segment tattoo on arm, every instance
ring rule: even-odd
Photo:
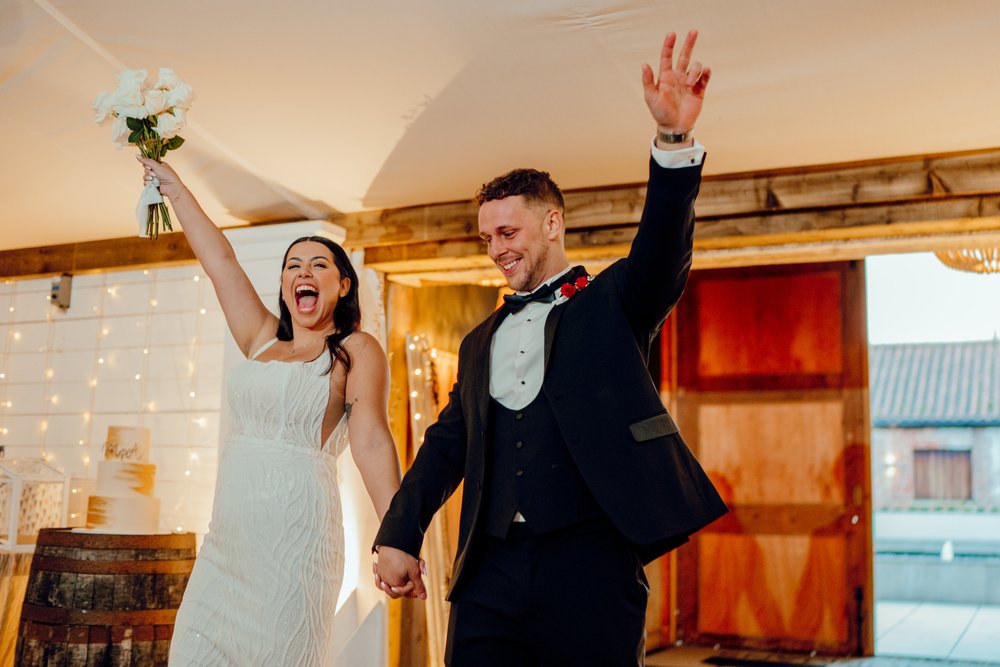
[[[344,410],[347,420],[349,421],[353,407],[353,405],[357,402],[356,400],[353,402],[346,402],[344,405]]]

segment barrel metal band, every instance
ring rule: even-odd
[[[193,570],[194,559],[182,560],[167,560],[157,561],[153,560],[133,561],[89,561],[41,555],[36,553],[32,561],[32,570],[80,574],[178,574],[189,573]]]
[[[86,625],[95,626],[173,625],[177,613],[177,609],[110,611],[96,611],[56,608],[25,602],[22,607],[21,620],[63,625],[80,626]]]
[[[106,549],[175,549],[194,548],[194,537],[192,532],[148,535],[128,535],[72,532],[72,529],[59,528],[57,529],[42,529],[39,534],[37,545],[44,545]]]

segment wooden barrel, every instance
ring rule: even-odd
[[[36,546],[22,609],[17,647],[17,665],[76,666],[85,667],[166,665],[175,616],[194,563],[195,539],[192,533],[156,535],[116,535],[73,532],[69,529],[41,529]]]

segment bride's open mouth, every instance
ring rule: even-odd
[[[317,307],[319,294],[318,289],[315,285],[304,283],[295,287],[294,295],[298,312],[304,314],[312,313]]]

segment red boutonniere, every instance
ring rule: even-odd
[[[593,278],[590,275],[578,277],[574,282],[568,282],[563,284],[560,289],[561,293],[564,297],[569,298],[586,288]]]

